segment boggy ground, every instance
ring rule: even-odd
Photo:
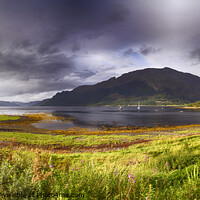
[[[14,148],[12,146],[0,149],[0,199],[4,200],[11,199],[37,199],[44,200],[48,199],[57,200],[63,199],[104,200],[104,199],[111,200],[132,200],[151,200],[183,200],[200,199],[200,135],[194,136],[183,136],[178,138],[154,141],[150,143],[142,143],[133,145],[128,148],[110,152],[84,153],[72,153],[68,154],[54,153],[44,150],[24,147]]]
[[[1,116],[0,119],[0,131],[3,132],[17,132],[34,133],[46,133],[47,130],[39,129],[34,127],[33,124],[44,120],[52,121],[50,120],[56,119],[52,116],[47,114],[26,114],[28,115],[15,116],[18,118],[13,118],[14,116],[8,115],[4,115],[2,116],[4,120],[1,120]]]
[[[4,116],[0,117],[0,147],[11,146],[17,148],[24,146],[28,148],[38,148],[59,153],[89,152],[95,152],[119,150],[125,148],[127,148],[132,145],[143,143],[148,143],[154,140],[160,140],[168,138],[172,138],[176,137],[192,135],[200,133],[200,125],[171,126],[147,128],[145,127],[123,127],[105,126],[93,131],[84,128],[76,128],[65,130],[50,130],[37,128],[32,124],[40,122],[43,123],[48,123],[56,121],[63,123],[74,119],[66,119],[61,117],[53,116],[49,114],[43,114],[31,114],[19,116]]]
[[[105,128],[101,130],[87,132],[87,130],[65,131],[60,132],[34,128],[32,124],[40,121],[47,122],[58,119],[51,116],[39,114],[41,115],[28,115],[13,119],[13,116],[4,116],[0,117],[0,126],[2,130],[0,134],[0,199],[6,200],[9,199],[51,199],[55,200],[66,199],[101,200],[105,199],[112,200],[114,199],[119,200],[131,199],[142,200],[169,200],[173,199],[182,200],[200,199],[200,129],[199,125],[175,127],[161,127],[136,129],[132,128],[113,127]]]

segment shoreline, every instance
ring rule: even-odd
[[[29,148],[37,148],[49,151],[56,153],[75,153],[94,152],[114,151],[131,146],[137,144],[151,143],[153,141],[157,140],[161,140],[185,137],[193,135],[200,135],[200,124],[196,124],[176,126],[158,126],[149,128],[147,127],[108,127],[104,129],[95,131],[90,131],[83,129],[78,128],[73,130],[51,130],[36,128],[31,124],[37,122],[61,120],[61,117],[55,117],[45,113],[43,114],[32,114],[20,116],[20,119],[14,120],[4,121],[0,121],[0,148],[4,148],[6,146],[13,146],[14,148],[18,148],[22,146]]]
[[[183,107],[179,107],[185,109],[189,109],[200,110],[200,107],[192,107],[187,106]]]
[[[184,129],[195,128],[200,128],[200,124],[193,124],[175,125],[171,125],[155,126],[151,127],[141,126],[123,126],[105,125],[94,130],[91,130],[88,126],[88,128],[75,127],[66,129],[59,129],[55,130],[42,128],[38,128],[33,125],[35,123],[53,123],[58,120],[58,123],[67,123],[74,119],[70,118],[68,119],[58,116],[54,116],[49,113],[33,113],[35,114],[30,114],[18,115],[20,119],[14,120],[8,120],[0,121],[0,131],[7,130],[23,131],[33,133],[53,134],[53,131],[55,135],[59,134],[70,135],[76,135],[78,134],[74,131],[79,132],[82,134],[91,135],[101,135],[101,132],[103,132],[102,135],[107,134],[114,134],[119,133],[117,134],[123,133],[121,134],[128,133],[126,134],[137,133],[156,132],[167,131],[172,131]],[[5,116],[16,117],[16,115],[3,115]]]

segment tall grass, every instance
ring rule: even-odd
[[[138,140],[140,140],[149,139],[153,137],[150,135],[132,135],[134,136],[128,135],[105,135],[101,136],[95,135],[82,135],[76,136],[77,135],[72,136],[60,135],[35,134],[29,133],[9,132],[0,132],[0,140],[5,141],[10,141],[15,140],[15,142],[19,142],[28,145],[41,145],[48,146],[52,145],[69,146],[75,146],[73,147],[85,146],[102,145],[102,144],[106,145],[113,144],[119,144],[126,143]],[[159,136],[154,136],[154,138],[158,137]]]
[[[18,116],[14,116],[4,115],[0,115],[0,121],[6,121],[13,120],[17,120],[21,117]]]
[[[90,199],[161,199],[159,200],[168,199],[200,199],[200,175],[199,171],[200,165],[200,136],[191,136],[177,139],[153,142],[152,144],[142,144],[133,146],[128,149],[113,152],[97,153],[71,154],[54,154],[37,149],[31,151],[24,148],[15,149],[11,148],[5,148],[0,151],[0,193],[1,199]]]

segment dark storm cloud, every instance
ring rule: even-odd
[[[190,57],[193,59],[195,59],[199,61],[200,63],[200,48],[198,48],[190,52]]]
[[[74,52],[79,51],[81,49],[80,44],[80,43],[75,42],[72,44],[71,51]]]
[[[59,77],[60,76],[65,74],[62,73],[66,70],[68,70],[68,71],[72,69],[72,63],[69,56],[68,58],[64,55],[60,53],[54,52],[49,52],[44,55],[45,54],[40,54],[39,51],[28,52],[28,54],[23,52],[20,52],[19,47],[17,50],[13,50],[5,53],[1,52],[0,55],[0,72],[11,72],[16,74],[22,74],[20,73],[27,74],[30,78],[41,79],[39,78],[44,78],[46,77],[47,79],[52,78],[56,78],[57,73]],[[53,76],[50,75],[55,75]]]
[[[137,50],[132,49],[134,48],[129,48],[126,50],[125,50],[124,54],[129,56],[130,55],[136,55],[141,54],[145,56],[150,55],[148,54],[153,54],[157,53],[161,51],[161,48],[156,48],[149,46],[143,45]]]
[[[3,73],[19,81],[27,81],[27,88],[31,79],[37,80],[33,92],[37,92],[55,90],[61,90],[77,86],[79,83],[76,79],[83,79],[95,74],[87,69],[81,69],[81,66],[75,66],[72,60],[78,56],[73,54],[81,49],[81,45],[88,40],[93,40],[109,32],[110,24],[116,24],[124,20],[128,14],[128,9],[118,0],[114,1],[72,0],[60,0],[59,2],[54,0],[45,0],[41,1],[37,0],[31,1],[20,0],[15,2],[0,0],[0,25],[2,25],[0,32],[0,36],[2,36],[3,44],[0,48],[0,78]],[[71,75],[75,80],[68,81],[64,78]]]
[[[93,75],[95,75],[95,73],[89,70],[82,70],[84,71],[74,72],[74,73],[76,76],[84,78],[87,78]]]
[[[150,46],[143,45],[140,49],[140,51],[139,52],[144,55],[147,56],[145,55],[152,54],[156,53],[162,50],[160,48],[158,49],[155,48]]]
[[[13,43],[13,48],[19,49],[23,49],[30,50],[29,48],[33,45],[28,39],[25,40],[17,41]]]
[[[191,52],[191,59],[200,59],[198,48],[194,48],[193,41],[189,46],[187,43],[188,39],[200,33],[199,24],[199,12],[198,5],[195,0],[191,0],[190,4],[184,3],[180,0],[165,0],[161,1],[157,0],[148,1],[142,0],[61,0],[20,0],[14,1],[0,0],[0,79],[11,79],[15,81],[16,89],[8,93],[9,84],[4,88],[0,89],[0,93],[8,95],[22,94],[28,92],[41,92],[70,89],[86,82],[84,81],[93,82],[118,74],[126,72],[134,69],[130,55],[139,55],[142,63],[142,57],[147,58],[157,56],[162,53],[164,49],[171,48],[167,53],[174,52],[178,45],[173,42],[177,39],[181,43],[186,43],[185,51],[188,52],[192,49],[197,49]],[[195,18],[191,17],[196,13]],[[170,56],[166,53],[165,57]],[[159,58],[161,62],[164,59]],[[124,52],[122,56],[120,52]]]
[[[73,61],[73,57],[68,57],[60,51],[55,48],[51,48],[51,47],[41,50],[41,46],[38,47],[34,45],[27,40],[26,40],[15,43],[10,49],[9,47],[7,51],[0,51],[0,78],[4,78],[1,75],[6,73],[7,77],[11,77],[15,79],[17,84],[18,81],[27,81],[27,88],[23,88],[18,91],[16,90],[16,94],[23,94],[23,91],[33,92],[37,92],[52,91],[62,89],[68,89],[72,88],[77,85],[72,82],[65,80],[63,80],[66,75],[72,73],[74,69]],[[35,87],[32,87],[31,80],[34,80]],[[28,87],[30,83],[30,88]]]
[[[136,53],[138,53],[131,48],[129,48],[123,53],[126,55],[131,55]]]

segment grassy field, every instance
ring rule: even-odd
[[[13,120],[17,120],[21,117],[17,116],[12,116],[4,115],[0,115],[0,121],[4,121]]]
[[[99,200],[106,199],[133,199],[150,200],[157,199],[161,200],[168,199],[172,200],[177,199],[189,200],[200,199],[200,140],[199,129],[197,127],[182,130],[173,128],[170,134],[157,134],[153,136],[149,134],[125,135],[118,135],[114,134],[104,135],[65,135],[58,135],[11,132],[0,132],[0,195],[1,199],[95,199]],[[63,147],[62,151],[53,151],[58,147]],[[89,151],[82,151],[85,147]],[[99,152],[97,147],[101,147]],[[129,144],[124,147],[123,144]],[[64,151],[68,148],[68,152]]]
[[[28,149],[24,147],[20,147],[16,149],[11,146],[1,149],[0,154],[0,162],[1,166],[0,175],[0,192],[1,196],[6,198],[10,196],[22,198],[45,199],[54,196],[54,199],[64,199],[64,197],[71,199],[200,199],[200,177],[199,173],[200,159],[200,135],[195,136],[190,136],[165,140],[154,141],[150,143],[134,145],[126,149],[111,152],[91,153],[55,154],[39,149]]]
[[[126,135],[99,135],[101,136],[95,135],[82,135],[74,136],[58,135],[36,134],[27,133],[9,132],[0,132],[0,139],[1,141],[10,142],[23,145],[30,145],[38,147],[39,146],[47,147],[51,147],[51,149],[54,149],[60,147],[70,147],[76,149],[78,149],[82,147],[94,147],[100,145],[111,147],[122,144],[140,141],[142,142],[147,141],[153,136],[149,135],[132,135],[134,136]],[[161,136],[156,137],[161,139]],[[154,135],[154,139],[156,138]]]

